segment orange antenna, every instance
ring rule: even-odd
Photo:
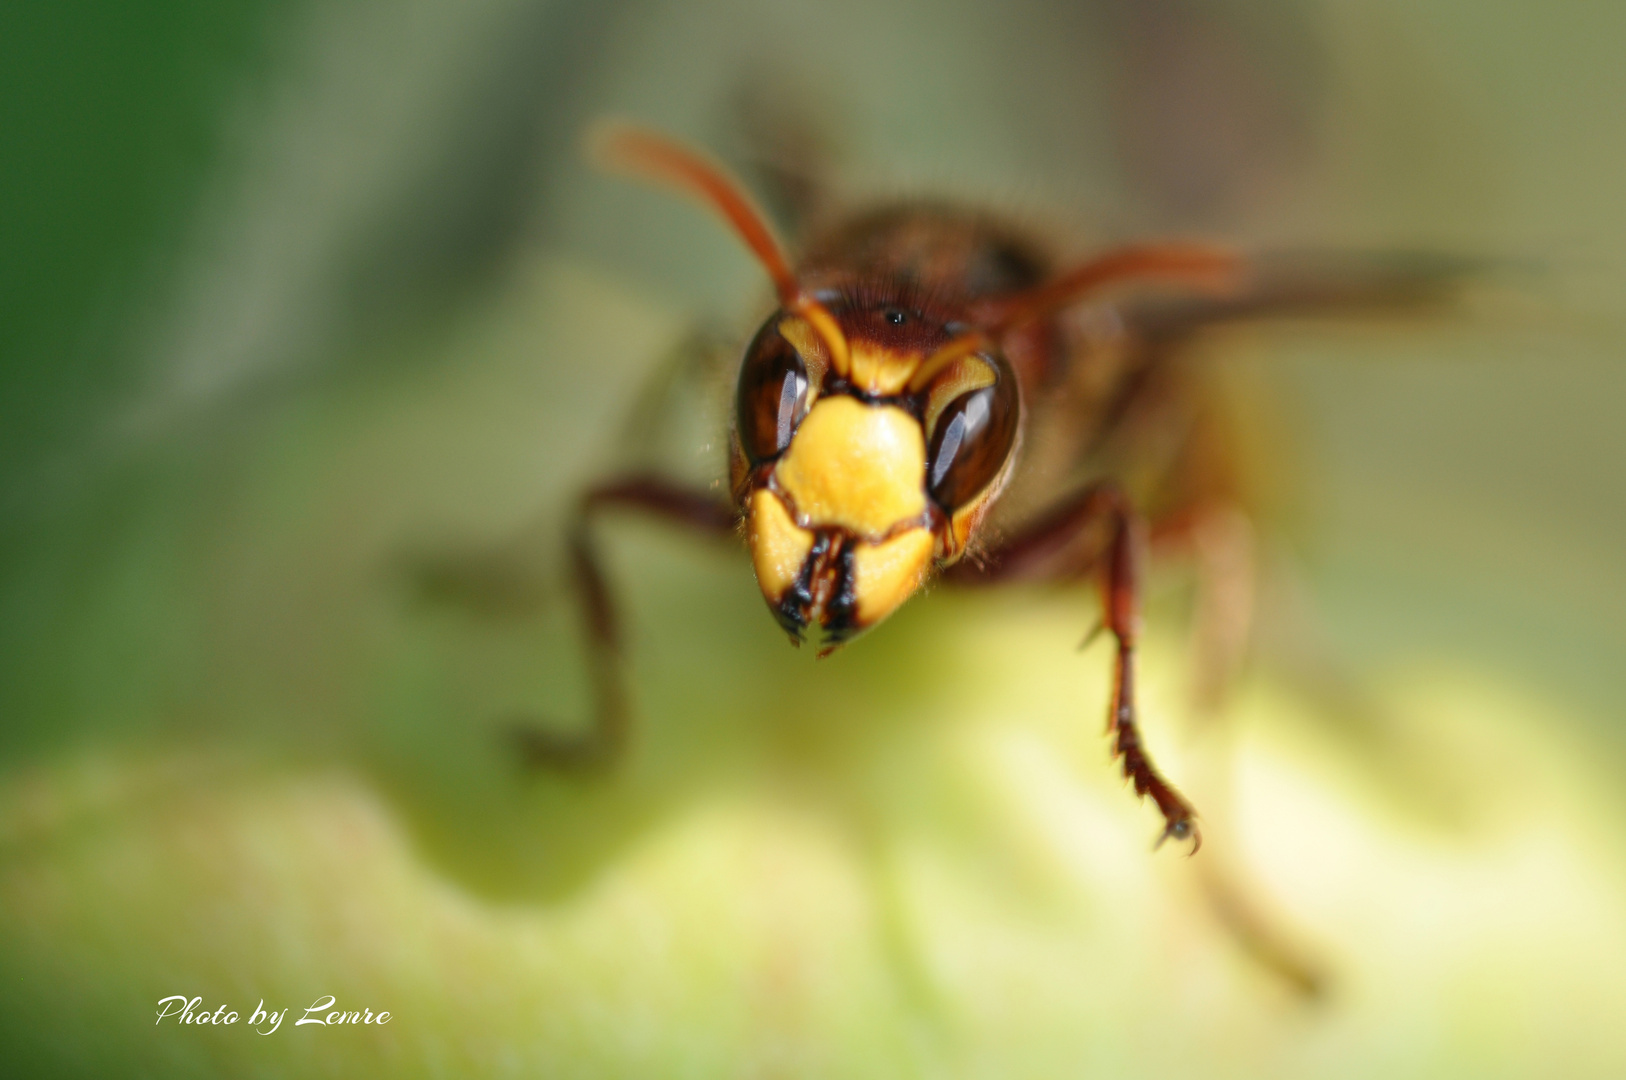
[[[925,359],[911,378],[908,386],[909,392],[916,393],[925,388],[936,375],[953,363],[964,357],[991,346],[992,342],[988,335],[980,330],[973,330],[952,339]]]
[[[1236,287],[1244,273],[1244,262],[1237,254],[1220,248],[1195,244],[1130,246],[1103,254],[1028,292],[1001,299],[983,308],[979,322],[984,332],[999,332],[1042,317],[1079,301],[1093,291],[1115,283],[1133,280],[1162,281],[1193,286],[1208,291],[1228,291]]]
[[[911,392],[923,390],[937,374],[961,358],[991,346],[996,335],[1080,301],[1092,291],[1117,282],[1135,280],[1162,280],[1223,292],[1235,287],[1244,270],[1242,260],[1232,252],[1198,245],[1161,245],[1122,248],[1095,258],[1030,291],[983,304],[979,312],[979,327],[955,337],[924,360],[909,382]]]
[[[850,370],[849,346],[835,319],[819,302],[803,295],[782,248],[765,219],[745,190],[723,167],[700,152],[646,128],[614,121],[601,123],[589,135],[589,156],[602,167],[679,189],[719,214],[753,253],[771,279],[782,306],[806,318],[830,351],[832,367],[843,376]]]

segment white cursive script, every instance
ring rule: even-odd
[[[270,1012],[264,1009],[264,1003],[263,998],[249,1020],[251,1025],[256,1025],[256,1029],[261,1034],[270,1034],[278,1028],[287,1011],[286,1007],[278,1012]],[[258,1025],[269,1022],[272,1026],[266,1031],[259,1030]]]
[[[358,1011],[328,1011],[325,1017],[312,1017],[310,1014],[333,1009],[337,999],[330,995],[322,998],[305,1011],[305,1017],[297,1021],[295,1026],[310,1024],[328,1025],[361,1023],[372,1024],[384,1024],[388,1022],[391,1014],[386,1010],[375,1014],[369,1009]]]
[[[172,995],[159,1001],[156,1024],[173,1017],[178,1024],[201,1024],[232,1025],[238,1022],[239,1014],[224,1003],[213,1011],[198,1011],[202,998]],[[367,1008],[354,1011],[337,1009],[335,996],[326,995],[316,1001],[294,1025],[386,1024],[392,1018],[389,1011],[376,1012]],[[248,1020],[248,1025],[260,1034],[267,1035],[278,1030],[289,1009],[267,1010],[262,998]]]
[[[159,1001],[160,1009],[155,1023],[161,1023],[167,1016],[176,1016],[179,1024],[236,1024],[239,1015],[223,1004],[212,1014],[207,1011],[196,1013],[192,1012],[201,1003],[201,997],[188,998],[184,995],[173,995]]]

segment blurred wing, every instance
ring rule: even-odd
[[[710,328],[697,328],[678,341],[649,373],[619,429],[604,474],[653,473],[699,489],[726,491],[734,380],[739,361],[739,339]]]
[[[1252,322],[1301,320],[1370,321],[1445,314],[1453,308],[1467,282],[1486,273],[1490,265],[1483,260],[1418,253],[1355,253],[1277,252],[1256,257],[1250,285],[1240,294],[1222,298],[1200,297],[1171,301],[1151,301],[1119,309],[1129,354],[1119,386],[1107,402],[1097,429],[1097,447],[1112,437],[1146,386],[1199,335],[1214,328]]]
[[[834,181],[845,156],[843,144],[837,133],[849,125],[839,122],[838,111],[815,75],[786,71],[783,63],[752,68],[738,83],[729,104],[722,145],[727,156],[738,161],[749,186],[793,246],[806,237],[810,228],[834,210]]]
[[[1374,322],[1446,315],[1456,308],[1464,288],[1492,268],[1485,260],[1420,253],[1281,252],[1256,256],[1248,286],[1234,295],[1150,298],[1082,307],[1068,319],[1074,342],[1057,388],[1031,404],[1020,471],[997,509],[996,525],[1007,528],[1096,476],[1110,475],[1136,492],[1159,487],[1187,460],[1196,416],[1201,411],[1200,390],[1182,363],[1205,334],[1224,327],[1278,321]]]

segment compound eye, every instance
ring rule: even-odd
[[[776,317],[761,329],[749,347],[741,369],[736,398],[736,420],[741,446],[753,465],[774,457],[786,448],[808,405],[809,377],[805,363],[795,348],[780,334]]]
[[[994,385],[967,392],[950,403],[937,418],[928,452],[928,489],[936,504],[951,512],[967,504],[995,480],[1013,450],[1019,412],[1013,380],[1004,372]]]

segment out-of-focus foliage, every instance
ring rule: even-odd
[[[369,5],[184,5],[6,10],[0,436],[0,1056],[24,1075],[1615,1076],[1626,1072],[1626,808],[1624,436],[1626,75],[1616,56],[1626,17],[1603,5],[1235,3],[815,6],[413,2]],[[1072,651],[1092,615],[1089,590],[925,597],[848,650],[819,664],[783,645],[737,551],[624,520],[604,529],[628,618],[639,735],[627,767],[597,786],[521,775],[496,733],[516,710],[575,718],[586,706],[574,620],[555,573],[559,516],[576,487],[618,457],[620,424],[652,367],[699,324],[739,330],[758,312],[762,283],[727,235],[686,206],[586,172],[574,153],[580,124],[606,111],[632,114],[732,153],[730,110],[767,77],[830,117],[849,198],[922,190],[1000,207],[1081,252],[1104,238],[1201,229],[1253,244],[1410,248],[1489,256],[1507,266],[1453,322],[1336,330],[1304,325],[1231,336],[1211,353],[1277,511],[1259,660],[1222,716],[1201,720],[1186,706],[1186,581],[1179,566],[1156,574],[1145,672],[1148,737],[1202,811],[1209,840],[1197,860],[1145,850],[1157,826],[1105,765],[1103,655]],[[414,557],[518,538],[511,604],[481,614],[426,603],[409,587]],[[1323,997],[1306,1001],[1224,927],[1217,894],[1243,903],[1327,979]],[[159,998],[180,992],[240,1011],[292,1007],[276,1033],[152,1023]],[[292,1027],[301,1010],[323,997],[394,1014],[386,1027]]]

